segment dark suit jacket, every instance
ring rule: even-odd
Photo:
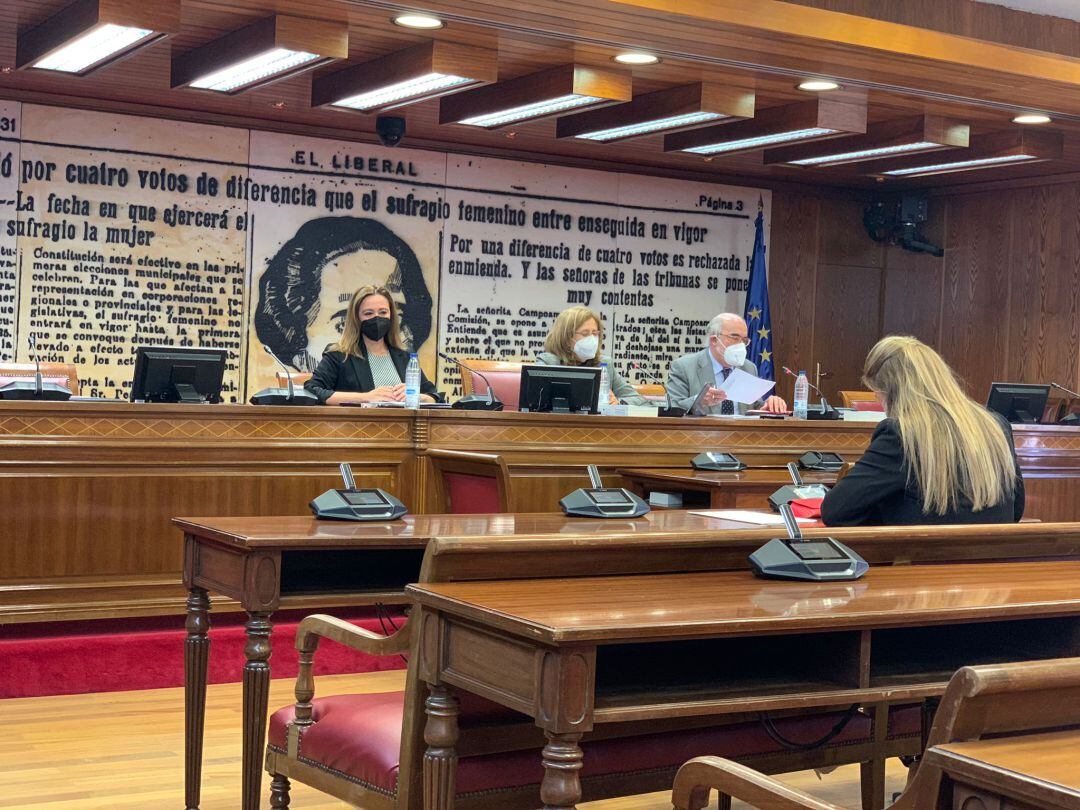
[[[372,371],[365,356],[359,357],[335,351],[326,351],[310,380],[305,383],[305,389],[313,394],[323,403],[333,394],[339,391],[352,392],[369,392],[375,388]],[[389,346],[389,352],[400,377],[404,381],[409,358],[409,352]],[[441,397],[434,386],[421,371],[421,393],[429,395],[441,402]]]
[[[1017,478],[1014,496],[979,512],[972,512],[969,503],[946,515],[930,515],[922,512],[922,493],[914,482],[908,483],[908,464],[904,457],[900,433],[895,419],[886,419],[878,424],[869,447],[863,456],[826,496],[822,505],[822,521],[828,526],[861,525],[889,525],[1007,523],[1019,521],[1023,514],[1025,502],[1025,491],[1014,449],[1013,455]],[[997,417],[1012,446],[1013,442],[1011,427],[1001,418]]]

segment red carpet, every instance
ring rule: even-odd
[[[121,620],[9,625],[0,629],[0,698],[10,698],[183,686],[183,616]],[[211,616],[211,641],[208,679],[210,683],[239,682],[244,661],[244,614],[223,614]],[[316,674],[358,673],[404,668],[405,662],[398,656],[374,657],[363,654],[323,639],[315,659]],[[312,611],[282,612],[274,616],[271,665],[273,678],[294,677],[298,668],[294,642],[299,620]],[[393,632],[389,625],[382,628],[373,608],[347,610],[335,609],[332,614],[377,633]],[[405,619],[395,611],[392,619],[400,627]]]

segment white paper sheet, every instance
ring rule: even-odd
[[[711,510],[709,511],[691,511],[690,514],[698,515],[713,518],[742,522],[754,525],[771,526],[782,526],[784,522],[782,517],[776,514],[746,510]],[[814,520],[805,518],[795,518],[799,523],[806,524],[814,523]]]
[[[759,378],[739,369],[733,369],[727,378],[719,388],[727,394],[727,398],[737,403],[750,405],[762,400],[775,386],[775,382]]]

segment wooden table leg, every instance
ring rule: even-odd
[[[430,686],[430,694],[425,703],[426,720],[424,738],[428,746],[424,756],[423,767],[424,789],[424,810],[453,810],[456,793],[456,780],[459,703],[455,695],[446,686]]]
[[[270,638],[272,627],[269,620],[270,612],[249,612],[245,628],[247,639],[245,647],[246,662],[243,671],[242,687],[243,697],[242,784],[242,810],[259,810],[260,800],[263,753],[266,731],[270,674],[269,660],[271,652]]]
[[[573,810],[582,796],[579,773],[583,765],[583,753],[578,744],[582,735],[578,733],[560,734],[545,732],[548,740],[542,754],[545,771],[540,792],[544,810]]]
[[[210,602],[207,591],[201,588],[191,588],[189,592],[185,625],[187,633],[184,652],[185,708],[185,807],[189,810],[198,810],[200,802],[202,760],[206,702],[207,674],[210,640],[208,635]]]

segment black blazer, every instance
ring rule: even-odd
[[[1023,514],[1025,503],[1024,485],[1014,451],[1013,455],[1017,478],[1014,496],[979,512],[971,511],[970,502],[945,515],[932,515],[922,512],[922,494],[915,482],[908,483],[908,464],[904,457],[900,433],[895,419],[887,418],[878,424],[867,451],[825,497],[822,506],[822,520],[827,526],[1007,523],[1019,521]],[[995,413],[1012,447],[1013,441],[1011,426]]]
[[[365,351],[363,358],[336,351],[326,351],[311,378],[305,384],[305,389],[316,396],[323,404],[336,392],[368,392],[376,388]],[[410,353],[393,347],[387,347],[401,380],[404,381]],[[421,393],[433,396],[438,402],[443,399],[421,369]]]

